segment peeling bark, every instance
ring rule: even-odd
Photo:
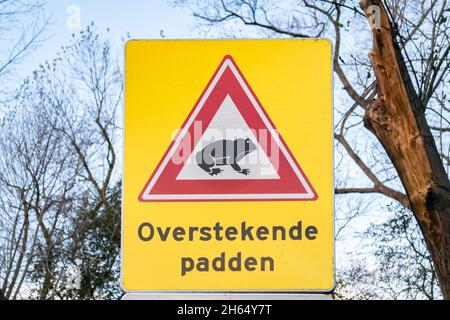
[[[415,216],[431,255],[439,280],[442,293],[445,299],[450,299],[450,183],[441,160],[434,140],[424,114],[424,108],[413,86],[399,47],[397,43],[386,11],[380,0],[361,0],[360,5],[370,21],[372,12],[369,7],[376,4],[380,9],[380,24],[378,29],[372,25],[373,39],[373,47],[369,55],[377,80],[378,98],[368,104],[364,118],[364,124],[378,139],[386,151],[396,170],[406,191],[411,209]]]

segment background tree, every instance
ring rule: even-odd
[[[0,286],[6,298],[35,297],[40,299],[63,298],[95,298],[116,295],[120,285],[117,279],[120,224],[120,177],[117,171],[116,141],[119,129],[118,122],[122,96],[122,74],[107,37],[102,37],[91,24],[87,29],[80,32],[55,60],[43,64],[26,80],[9,106],[9,111],[1,128],[0,191],[1,216],[0,267]],[[113,279],[116,290],[109,292],[106,288]]]
[[[81,299],[119,299],[122,295],[122,291],[120,287],[120,238],[121,196],[121,183],[119,182],[106,192],[106,199],[109,205],[98,208],[92,204],[86,210],[74,217],[70,233],[73,234],[74,240],[69,249],[69,253],[68,258],[72,264],[78,267],[80,276],[78,287],[64,291],[60,294],[65,298],[69,298],[73,297]]]
[[[200,1],[181,0],[174,4],[186,6],[209,28],[219,27],[231,34],[243,34],[243,26],[250,29],[246,34],[262,35],[270,37],[296,37],[305,38],[328,37],[334,40],[334,70],[339,80],[337,99],[335,137],[339,154],[344,153],[345,157],[339,158],[337,194],[381,194],[396,201],[407,210],[405,214],[414,214],[434,264],[435,271],[444,297],[450,299],[450,185],[448,177],[449,155],[450,150],[448,137],[449,113],[446,85],[449,81],[450,27],[448,16],[450,6],[447,1],[427,1],[423,0],[405,1],[360,1],[361,8],[353,1],[305,1],[286,1],[282,3],[270,1],[244,0]],[[360,171],[359,175],[350,172],[344,176],[342,169],[348,165],[350,160]],[[363,124],[374,136],[369,135],[361,129]]]
[[[358,259],[353,259],[349,266],[341,269],[336,296],[341,299],[381,299],[385,298],[394,299],[437,299],[442,298],[436,273],[433,267],[433,262],[414,217],[407,212],[405,208],[394,202],[388,206],[389,218],[383,223],[371,223],[368,229],[363,232],[361,236],[364,240],[364,250],[358,251]]]
[[[14,67],[18,64],[44,40],[46,27],[49,22],[48,18],[44,15],[44,2],[37,0],[28,1],[14,0],[0,0],[0,79],[2,79],[3,83],[0,93],[5,94],[9,90],[14,88],[7,88],[6,81],[11,79],[14,74]],[[4,95],[3,99],[8,98]]]

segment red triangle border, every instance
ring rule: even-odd
[[[277,135],[278,139],[278,148],[280,148],[282,156],[289,162],[290,170],[293,170],[300,183],[306,193],[295,193],[289,192],[276,194],[266,193],[223,193],[194,193],[190,194],[174,193],[170,194],[175,188],[173,183],[160,193],[151,193],[156,189],[164,189],[165,186],[158,182],[166,169],[170,159],[183,140],[184,136],[180,136],[187,130],[180,130],[169,146],[139,195],[138,200],[142,202],[171,202],[188,201],[192,202],[205,201],[314,201],[318,199],[318,195],[311,184],[293,155],[287,146],[281,135]],[[258,113],[258,107],[262,114],[258,114],[261,122],[265,120],[269,123],[270,128],[266,125],[264,127],[270,131],[271,139],[275,139],[270,129],[276,130],[275,126],[235,62],[230,55],[226,55],[222,60],[189,114],[183,123],[181,128],[185,129],[188,123],[191,122],[188,129],[191,129],[193,121],[196,120],[216,86],[221,80],[228,68],[234,76],[239,85],[241,90],[246,93],[247,98],[251,102],[255,112]],[[214,181],[206,180],[201,180],[205,186],[209,183],[211,189],[215,183],[217,190],[220,182],[223,186],[228,180],[218,180]],[[170,158],[166,161],[171,150],[174,149]],[[195,118],[191,120],[195,112],[197,113]],[[262,181],[273,181],[271,180],[259,180],[258,183]],[[281,181],[284,178],[280,174]],[[196,181],[190,181],[190,183],[196,183]],[[244,116],[244,121],[248,121]],[[194,146],[198,141],[194,141]],[[175,142],[177,145],[174,150]],[[289,177],[285,175],[286,180]],[[176,180],[178,184],[181,181]],[[244,180],[248,182],[253,180]],[[154,184],[149,188],[151,183]],[[299,172],[295,172],[296,168]],[[161,184],[163,187],[159,188]],[[214,86],[211,85],[215,82]]]

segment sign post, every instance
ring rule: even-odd
[[[328,40],[134,40],[127,43],[126,50],[122,248],[122,288],[129,293],[216,293],[327,293],[334,289],[332,73],[332,48]]]

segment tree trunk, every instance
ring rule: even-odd
[[[424,108],[413,86],[400,50],[395,38],[389,18],[380,0],[361,0],[360,4],[371,22],[378,21],[378,26],[372,23],[373,41],[373,47],[369,55],[373,66],[377,81],[378,96],[366,109],[364,120],[365,125],[378,139],[386,151],[398,174],[408,196],[411,208],[419,225],[435,266],[442,293],[445,299],[450,299],[450,183],[441,160],[434,140],[424,114]],[[378,6],[380,16],[374,19],[372,5]]]

